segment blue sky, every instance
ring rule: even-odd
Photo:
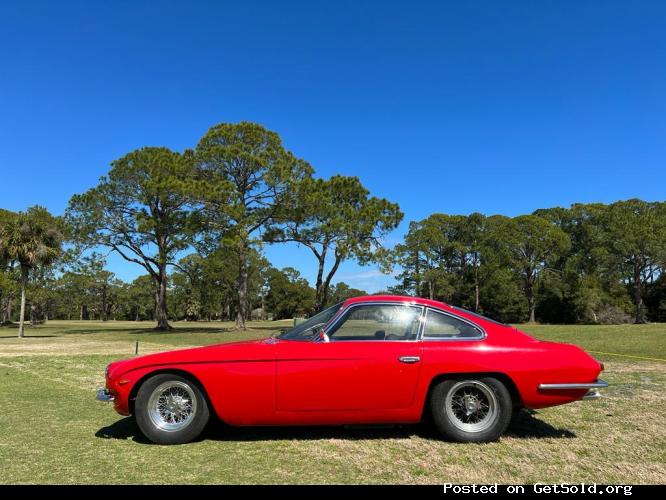
[[[323,178],[338,173],[359,176],[372,193],[399,202],[407,217],[388,242],[399,242],[409,222],[436,212],[467,214],[474,211],[515,215],[539,208],[581,202],[606,202],[633,197],[666,200],[666,2],[566,1],[515,1],[429,2],[411,1],[263,2],[199,1],[177,2],[120,1],[20,2],[2,0],[0,10],[0,206],[17,211],[38,203],[61,215],[71,195],[92,187],[114,159],[140,146],[163,145],[178,150],[193,146],[209,126],[219,122],[256,121],[278,132],[290,150],[309,161]],[[294,266],[312,280],[316,263],[306,250],[287,245],[266,248],[267,255],[277,267]],[[336,278],[372,292],[394,282],[370,267],[347,263]],[[127,280],[141,273],[139,267],[111,257],[108,267]]]

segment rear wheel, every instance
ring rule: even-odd
[[[512,415],[512,403],[510,394],[505,386],[495,378],[486,377],[477,379],[472,378],[466,379],[445,380],[439,383],[432,389],[431,402],[431,409],[434,423],[440,433],[452,440],[462,442],[486,442],[498,439],[508,426]]]
[[[205,427],[209,419],[209,411],[205,397],[197,385],[185,378],[174,374],[159,374],[150,378],[143,383],[138,392],[135,405],[135,417],[138,425],[143,434],[151,441],[158,444],[178,444],[190,442],[198,437]]]

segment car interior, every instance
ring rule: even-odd
[[[415,307],[392,305],[358,307],[351,310],[341,321],[334,331],[329,332],[330,341],[360,341],[383,340],[416,340],[419,332],[421,312],[421,308]]]

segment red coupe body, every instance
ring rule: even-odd
[[[203,389],[212,413],[228,424],[238,426],[271,425],[323,425],[383,423],[414,423],[421,420],[430,388],[443,377],[477,375],[495,377],[508,387],[514,407],[540,408],[568,403],[584,398],[596,383],[603,366],[577,346],[536,340],[514,328],[439,302],[416,298],[389,296],[367,296],[348,300],[337,307],[323,326],[317,325],[315,334],[309,340],[281,338],[223,344],[154,354],[112,363],[107,369],[106,392],[120,414],[131,415],[139,386],[150,376],[160,373],[176,373],[191,379]],[[376,313],[377,307],[391,307],[406,311],[416,319],[405,333],[387,333]],[[443,322],[455,325],[437,328]],[[369,306],[376,308],[371,314],[366,311]]]

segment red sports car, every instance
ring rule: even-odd
[[[98,400],[112,401],[118,414],[134,415],[141,431],[153,442],[164,444],[185,443],[198,437],[212,415],[233,426],[324,425],[395,423],[419,423],[429,413],[443,436],[456,441],[477,442],[496,440],[507,428],[513,411],[519,408],[542,408],[599,396],[595,389],[608,386],[598,376],[604,366],[577,346],[536,340],[514,328],[441,302],[401,296],[370,296],[351,299],[331,307],[277,337],[159,353],[111,363],[106,370],[106,388],[98,391]]]

